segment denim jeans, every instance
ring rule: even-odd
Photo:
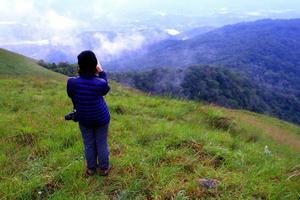
[[[102,169],[108,169],[109,165],[109,149],[107,140],[108,136],[108,132],[109,124],[103,125],[105,126],[95,127],[86,127],[81,124],[79,124],[79,128],[80,128],[83,140],[84,146],[85,156],[88,168],[91,169],[98,167]]]

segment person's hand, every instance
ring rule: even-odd
[[[99,73],[103,71],[103,69],[101,65],[102,64],[98,64],[96,67],[97,74],[98,73]]]

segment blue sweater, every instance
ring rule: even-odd
[[[105,101],[103,97],[109,92],[110,88],[108,84],[105,72],[100,72],[98,77],[97,75],[89,76],[82,76],[69,78],[67,82],[67,92],[68,96],[72,99],[73,103],[78,115],[78,122],[83,125],[89,127],[93,127],[102,126],[110,122],[110,116],[108,108]]]

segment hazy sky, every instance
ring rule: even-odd
[[[0,46],[26,44],[57,44],[79,46],[76,42],[79,41],[73,36],[78,33],[91,30],[108,31],[118,31],[129,32],[139,27],[139,29],[152,27],[168,31],[170,34],[175,33],[199,26],[220,26],[226,24],[259,19],[264,18],[293,18],[300,17],[300,0],[84,0],[0,0]],[[133,44],[135,40],[137,44],[142,44],[144,39],[141,35],[130,33],[128,37],[118,38],[112,44],[110,40],[106,45],[111,49],[116,42],[116,50],[122,49],[120,47],[128,46],[128,43]]]
[[[254,16],[264,18],[277,14],[281,16],[294,17],[295,13],[300,13],[300,0],[209,0],[211,1],[203,0],[135,0],[67,0],[0,0],[0,24],[5,25],[17,23],[40,25],[61,31],[79,27],[90,27],[90,21],[96,20],[105,21],[114,24],[123,23],[126,18],[131,18],[136,17],[138,20],[146,15],[158,15],[162,17],[169,15],[191,15],[208,17],[218,15],[235,15],[239,17]]]

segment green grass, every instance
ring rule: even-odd
[[[124,88],[115,83],[111,84],[112,90],[106,98],[112,116],[109,136],[112,170],[108,177],[84,177],[85,161],[83,155],[83,145],[77,123],[64,121],[64,115],[72,109],[71,101],[67,97],[65,90],[65,79],[53,74],[54,78],[42,78],[38,73],[35,77],[4,75],[0,77],[0,199],[177,199],[299,199],[300,195],[300,166],[300,150],[274,140],[266,134],[266,130],[249,123],[243,117],[251,117],[277,130],[282,130],[299,140],[300,128],[282,121],[244,111],[234,111],[189,101],[172,100],[167,98],[148,96],[140,92]],[[197,180],[201,178],[212,178],[221,181],[216,189],[206,189],[199,187]],[[265,145],[269,146],[271,154],[264,154]]]
[[[300,177],[289,178],[293,167],[300,163],[300,153],[283,144],[279,144],[267,137],[262,130],[226,117],[226,110],[207,106],[188,101],[180,101],[148,96],[138,92],[128,90],[116,84],[112,84],[112,90],[106,99],[110,108],[112,116],[109,139],[113,169],[110,175],[106,178],[96,177],[87,178],[83,176],[84,167],[83,146],[77,124],[64,121],[63,115],[71,110],[72,106],[65,92],[65,83],[59,80],[32,78],[3,78],[0,82],[0,131],[1,135],[0,146],[0,196],[4,199],[112,199],[182,199],[190,198],[241,199],[299,199],[300,187]],[[214,178],[222,183],[215,189],[206,190],[198,186],[197,182],[198,178]],[[270,146],[271,155],[264,154],[264,145]]]
[[[34,60],[13,52],[8,51],[4,49],[0,48],[0,74],[2,77],[5,76],[16,76],[20,75],[27,76],[35,76],[53,78],[58,79],[62,79],[63,75],[55,73],[44,68],[38,65]]]

